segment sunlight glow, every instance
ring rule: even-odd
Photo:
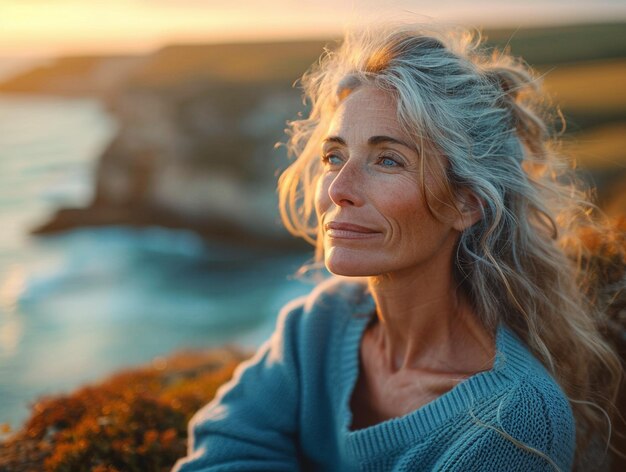
[[[107,51],[140,52],[173,42],[220,42],[238,40],[252,40],[262,38],[285,38],[303,36],[324,36],[340,29],[338,23],[313,21],[303,27],[300,13],[291,9],[277,14],[270,10],[257,8],[245,10],[239,6],[214,8],[184,8],[176,4],[158,2],[149,5],[145,2],[114,0],[107,2],[79,2],[71,0],[61,2],[5,1],[0,4],[0,18],[11,20],[3,22],[0,32],[0,55],[48,55],[63,51],[78,53],[85,51]],[[324,13],[313,11],[314,16]]]
[[[143,52],[174,42],[215,42],[302,38],[338,36],[346,26],[370,19],[409,17],[482,25],[507,24],[511,26],[536,23],[573,21],[616,20],[626,18],[626,3],[608,0],[589,2],[578,0],[513,1],[481,0],[466,3],[459,0],[441,0],[436,3],[424,0],[392,0],[385,2],[370,0],[335,1],[331,0],[269,0],[265,2],[212,0],[94,0],[86,2],[79,0],[0,0],[0,56],[47,56],[59,54]]]

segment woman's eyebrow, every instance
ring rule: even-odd
[[[368,144],[372,146],[390,143],[397,144],[401,145],[410,149],[414,149],[414,147],[399,139],[388,136],[381,135],[379,136],[373,136],[368,139]]]
[[[333,143],[345,146],[346,144],[345,140],[338,136],[330,136],[326,138],[325,138],[322,143],[324,145],[329,143]]]

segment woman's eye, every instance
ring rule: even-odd
[[[322,161],[326,164],[333,166],[340,165],[342,161],[340,157],[334,154],[327,154],[322,156]]]
[[[401,166],[401,164],[395,159],[391,157],[387,156],[381,156],[379,162],[382,166],[387,167],[394,167]]]

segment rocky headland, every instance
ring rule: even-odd
[[[295,117],[302,106],[300,92],[291,85],[326,45],[322,41],[280,43],[170,46],[144,57],[88,57],[62,58],[53,64],[34,69],[0,85],[0,93],[22,93],[99,98],[118,121],[118,133],[98,159],[93,199],[85,208],[61,208],[44,224],[32,230],[37,235],[86,226],[118,224],[131,225],[154,225],[195,230],[206,238],[268,248],[297,249],[305,246],[288,235],[279,223],[275,190],[277,170],[287,165],[286,150],[273,147],[282,139],[287,120]]]

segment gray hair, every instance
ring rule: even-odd
[[[480,47],[480,36],[464,30],[439,29],[428,26],[393,25],[349,34],[337,51],[326,51],[319,63],[303,76],[302,85],[312,107],[308,117],[290,123],[288,148],[296,159],[278,181],[280,209],[286,228],[316,245],[318,258],[323,254],[313,207],[314,190],[320,173],[319,146],[332,114],[344,98],[361,85],[375,86],[396,98],[399,123],[414,141],[423,158],[421,164],[435,170],[452,203],[461,190],[472,193],[483,217],[461,234],[456,255],[456,275],[484,325],[491,330],[502,320],[517,333],[554,376],[569,397],[577,420],[587,434],[578,434],[579,447],[587,443],[589,435],[604,431],[605,412],[614,413],[614,404],[621,376],[620,360],[598,330],[603,315],[581,288],[586,270],[578,264],[583,248],[578,236],[583,228],[599,228],[600,223],[591,218],[593,207],[574,181],[571,163],[558,154],[540,84],[529,68],[509,55]],[[428,188],[422,184],[425,200],[429,202]]]

